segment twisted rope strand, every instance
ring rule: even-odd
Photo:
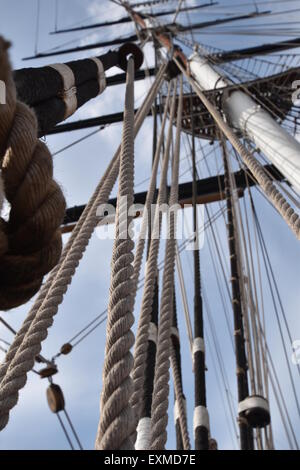
[[[158,202],[156,208],[149,255],[146,267],[146,272],[141,310],[136,337],[134,355],[134,365],[132,375],[134,386],[133,394],[131,400],[131,404],[136,414],[137,424],[140,417],[141,398],[141,392],[144,388],[144,380],[146,363],[149,328],[157,271],[157,265],[160,240],[161,222],[162,216],[160,208],[165,201],[166,195],[166,186],[168,169],[172,134],[172,129],[176,103],[176,86],[174,86],[173,92],[168,133],[164,155],[158,198]]]
[[[176,250],[176,226],[175,213],[172,211],[170,215],[168,239],[166,243],[165,264],[163,279],[163,284],[161,301],[160,318],[158,332],[158,341],[156,357],[156,364],[154,381],[153,398],[151,414],[151,450],[164,450],[167,439],[167,435],[166,431],[168,420],[169,373],[170,361],[171,331],[173,310],[172,308],[173,302],[174,274]],[[180,93],[177,114],[177,121],[176,140],[174,154],[172,184],[169,204],[172,209],[178,202],[178,188],[179,170],[181,129],[183,101],[182,91],[183,87],[183,81],[181,75],[180,86]]]
[[[134,198],[134,61],[131,57],[128,62],[123,134],[120,164],[119,189],[117,206],[116,225],[116,238],[113,250],[111,283],[107,325],[105,358],[103,376],[103,387],[101,397],[101,413],[96,445],[98,450],[133,449],[133,444],[130,437],[134,430],[134,413],[129,403],[132,392],[132,381],[129,375],[133,365],[133,360],[130,350],[134,343],[134,336],[131,329],[134,322],[133,309],[133,254],[134,244],[129,235],[129,226],[134,217],[128,215],[128,208],[133,204]]]

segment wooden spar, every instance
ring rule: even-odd
[[[207,22],[198,23],[186,26],[174,23],[157,28],[154,27],[154,31],[157,35],[160,29],[164,31],[164,33],[171,34],[178,32],[186,32],[195,29],[208,28],[206,27],[232,22],[239,20],[248,19],[269,14],[268,10],[263,12],[257,12],[244,15],[234,16],[228,18],[224,18]],[[36,54],[36,55],[24,58],[23,60],[33,60],[33,59],[49,57],[69,53],[81,52],[92,49],[105,47],[129,42],[133,42],[139,40],[138,36],[135,34],[120,38],[116,38],[112,40],[94,43],[62,50],[58,50],[41,53]],[[128,5],[122,4],[129,12],[133,11]],[[143,20],[143,16],[139,13],[136,14]]]
[[[197,195],[197,204],[206,204],[226,199],[225,198],[225,192],[224,175],[220,175],[200,180],[197,181],[196,189]],[[85,204],[81,206],[77,206],[67,209],[65,218],[62,227],[63,233],[67,233],[71,225],[72,228],[79,219],[85,208]],[[234,173],[235,180],[238,190],[239,196],[243,196],[244,191],[248,186],[252,187],[257,183],[249,171],[248,177],[243,169]],[[192,182],[179,184],[179,203],[182,207],[193,204],[193,186]],[[278,172],[273,165],[266,165],[264,168],[266,172],[270,173],[275,180],[279,181],[283,181],[283,177]],[[134,199],[134,204],[145,204],[147,192],[143,192],[139,193],[136,193]],[[116,208],[116,200],[115,198],[108,201],[108,204]]]
[[[264,55],[268,54],[282,51],[295,48],[300,47],[300,37],[292,40],[286,40],[278,42],[257,46],[241,49],[230,51],[222,52],[210,55],[209,58],[215,63],[224,63],[232,61],[244,59],[257,55]]]
[[[194,30],[208,28],[206,27],[216,26],[236,21],[240,20],[251,19],[259,16],[263,16],[271,13],[271,11],[264,11],[262,12],[257,12],[241,15],[225,18],[203,22],[195,23],[191,25],[182,25],[176,23],[175,28],[177,32],[181,33],[190,31],[192,29]],[[160,28],[167,30],[175,25],[172,24],[166,24]]]
[[[113,40],[110,40],[93,44],[92,47],[89,45],[67,49],[62,51],[56,51],[45,53],[40,53],[34,56],[26,57],[23,59],[24,61],[31,60],[39,58],[52,57],[63,54],[72,53],[93,49],[105,47],[122,44],[130,42],[133,42],[137,40],[137,36],[136,34],[121,38],[117,38]]]
[[[102,93],[106,87],[106,82],[105,71],[115,66],[117,66],[124,70],[126,66],[128,53],[132,53],[135,57],[136,70],[142,65],[143,59],[143,53],[136,44],[131,43],[127,43],[117,50],[111,51],[101,56],[87,59],[74,61],[63,64],[56,64],[38,68],[21,69],[14,72],[14,78],[19,99],[34,109],[39,123],[39,134],[44,135],[54,128],[56,124],[64,120],[91,99]],[[35,83],[35,87],[32,87],[32,83]]]
[[[48,71],[43,70],[49,68],[49,65],[41,68],[27,68],[14,71],[14,78],[19,99],[31,107],[34,107],[42,102],[57,96],[62,90],[61,85],[61,79],[57,80],[57,74],[55,74],[55,80],[48,75],[49,69]],[[85,82],[96,81],[97,76],[94,67],[91,67],[91,60],[84,60],[71,63],[71,66],[76,63],[82,62],[82,71],[85,75],[89,69],[90,71],[89,75],[86,75]],[[120,73],[107,77],[106,78],[106,87],[115,86],[126,83],[126,73]],[[149,76],[155,76],[155,68],[151,68],[146,70],[137,70],[135,74],[135,81],[139,81],[144,79]],[[108,67],[103,66],[105,71],[114,66],[118,65],[117,63]],[[36,86],[33,90],[31,86],[33,79],[36,84]],[[103,56],[97,57],[102,61]],[[83,83],[81,78],[78,83]],[[46,71],[46,76],[44,76],[44,71]]]
[[[110,26],[127,23],[132,21],[131,17],[127,16],[119,19],[107,22],[97,23],[92,24],[83,26],[60,30],[57,30],[50,33],[51,35],[56,34],[73,32],[86,30],[103,27]],[[217,2],[210,2],[212,3],[207,3],[199,5],[185,7],[181,8],[180,12],[185,12],[197,10],[202,9],[206,7],[212,6],[217,4]],[[151,16],[155,17],[159,17],[168,15],[176,13],[176,9],[171,9],[165,11],[154,13],[153,12]],[[141,13],[140,13],[142,16],[147,17]]]

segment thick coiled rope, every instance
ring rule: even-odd
[[[134,365],[132,375],[134,385],[134,389],[131,401],[132,406],[135,410],[137,423],[140,417],[140,411],[142,396],[142,391],[144,387],[145,372],[150,321],[157,273],[157,265],[160,242],[161,222],[162,218],[161,205],[165,203],[166,199],[166,191],[167,177],[172,136],[172,130],[176,104],[176,89],[174,85],[170,116],[170,120],[165,150],[164,154],[162,171],[160,181],[160,185],[157,204],[155,212],[151,243],[149,254],[146,266],[146,272],[142,303],[135,344],[134,357]]]
[[[44,277],[58,262],[61,254],[62,242],[60,228],[65,212],[65,200],[59,185],[53,180],[53,167],[51,154],[45,144],[39,141],[37,135],[37,121],[34,113],[24,104],[16,100],[16,92],[7,51],[9,44],[0,36],[0,78],[6,85],[6,104],[0,105],[0,156],[5,195],[10,205],[10,212],[8,221],[0,220],[0,310],[6,310],[14,308],[27,302],[40,288]]]
[[[224,120],[219,112],[212,103],[208,100],[195,81],[190,77],[186,73],[179,62],[175,59],[178,66],[186,75],[194,90],[209,112],[218,126],[241,157],[246,166],[248,167],[268,198],[298,239],[300,241],[300,216],[294,210],[281,192],[276,187],[272,181],[262,168],[262,166],[244,146],[229,126]]]
[[[164,271],[159,324],[155,374],[151,415],[151,450],[164,450],[167,439],[167,434],[166,430],[168,421],[169,374],[170,360],[171,334],[173,311],[174,273],[176,250],[176,218],[175,213],[172,209],[169,219],[169,223],[168,238],[166,242],[165,263]],[[176,139],[174,152],[173,171],[171,190],[169,204],[171,209],[178,204],[178,188],[181,134],[183,100],[182,93],[182,76],[180,82],[180,93],[177,114],[177,122]]]
[[[19,390],[25,386],[27,373],[32,369],[35,357],[41,351],[41,343],[47,336],[47,329],[53,323],[53,319],[76,270],[87,246],[98,220],[96,213],[99,205],[106,203],[117,178],[119,170],[119,163],[120,147],[110,163],[73,232],[65,248],[59,263],[50,275],[40,292],[36,301],[15,338],[6,356],[5,361],[0,368],[0,430],[6,426],[9,418],[9,412],[17,403]],[[163,80],[163,75],[166,67],[163,63],[146,98],[135,119],[135,137],[139,131],[150,109]]]
[[[134,336],[130,328],[134,325],[133,306],[133,255],[134,243],[129,234],[129,227],[133,219],[128,213],[128,209],[132,206],[134,199],[134,59],[129,58],[128,64],[125,103],[123,133],[120,163],[119,186],[116,217],[116,237],[113,249],[110,294],[106,335],[106,344],[103,374],[103,387],[101,397],[101,412],[96,444],[97,450],[112,450],[119,449],[126,450],[134,448],[131,436],[135,428],[134,412],[130,405],[130,399],[133,388],[130,374],[133,364],[133,358],[130,351],[134,343]]]

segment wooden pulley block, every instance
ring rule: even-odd
[[[52,384],[48,387],[47,392],[47,399],[49,407],[53,413],[58,414],[59,412],[64,410],[65,406],[65,402],[63,393],[61,389],[58,385],[54,384]]]
[[[50,365],[39,371],[40,376],[42,379],[47,378],[49,378],[58,373],[58,370],[56,366],[54,365]]]
[[[69,343],[64,344],[61,348],[60,351],[60,352],[62,355],[66,355],[70,354],[71,350],[72,352],[73,346]]]

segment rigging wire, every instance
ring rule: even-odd
[[[39,35],[40,25],[40,0],[36,0],[36,24],[35,41],[35,53],[37,56],[38,50]]]
[[[268,358],[271,366],[272,372],[274,375],[276,383],[278,389],[288,422],[296,447],[298,449],[298,445],[295,433],[288,411],[284,396],[282,392],[280,384],[272,358],[272,354],[270,352],[265,334],[259,319],[258,318],[259,330],[260,328],[260,333],[263,337]],[[270,204],[270,202],[265,196],[258,186],[256,189],[263,198]],[[274,393],[277,404],[280,412],[280,404],[277,400],[277,395],[275,395],[274,386],[274,380],[272,383],[272,389]],[[243,168],[248,178],[254,180],[253,176],[249,172],[246,168]],[[232,154],[237,158],[236,151]],[[262,253],[264,248],[261,248]],[[286,427],[284,424],[285,429],[286,431]],[[241,163],[240,160],[237,161]],[[271,372],[269,370],[269,375]],[[282,418],[281,411],[280,413]],[[261,239],[260,244],[261,246]],[[270,378],[271,381],[271,374]],[[256,224],[257,226],[257,221]]]
[[[54,157],[60,154],[78,144],[93,136],[103,130],[106,126],[107,125],[104,125],[102,126],[96,130],[89,133],[81,138],[74,141],[70,144],[52,153],[52,157]]]
[[[77,433],[69,415],[65,408],[64,407],[63,413],[64,413],[67,420],[75,438],[80,449],[81,450],[83,450],[83,447]]]
[[[210,224],[210,228],[214,236],[215,234],[215,226],[213,231],[212,229],[212,224]],[[231,334],[230,327],[228,328],[229,332],[229,336],[230,340],[232,340],[232,336]],[[204,298],[205,304],[206,302],[206,308],[210,308],[209,307],[207,304],[208,303],[207,298]],[[226,281],[226,276],[225,279],[225,284],[228,288]],[[208,211],[206,204],[205,207],[206,211],[207,213],[207,209]],[[218,341],[217,335],[216,337],[216,341]],[[232,408],[230,405],[230,409],[232,412]],[[190,143],[189,139],[187,139],[189,143],[190,145]],[[233,419],[233,423],[235,423],[234,418]],[[227,325],[228,325],[227,321],[227,317],[226,320]],[[190,166],[191,171],[192,173],[192,170]],[[212,260],[214,263],[213,257]],[[230,295],[229,293],[229,297],[230,299]],[[226,385],[225,388],[226,390]],[[221,191],[221,188],[220,189]],[[233,349],[234,351],[234,348]],[[232,406],[232,403],[231,404]],[[233,418],[233,415],[232,416]]]
[[[237,443],[239,438],[236,427],[236,423],[231,404],[227,391],[225,386],[222,387],[221,381],[224,381],[221,372],[217,368],[216,360],[213,354],[213,348],[211,344],[210,334],[210,330],[205,326],[205,335],[207,342],[213,367],[217,383],[220,396],[223,403],[223,408],[228,428],[234,449],[237,450]],[[223,388],[224,388],[225,392],[225,399],[224,394]],[[224,405],[227,401],[227,407]],[[220,367],[219,363],[218,367]]]
[[[55,23],[54,28],[55,26],[55,32],[57,32],[58,28],[58,24],[59,8],[59,0],[55,0]]]
[[[69,435],[67,430],[63,422],[61,417],[60,416],[58,412],[56,415],[60,425],[67,440],[70,446],[71,450],[73,450],[74,452],[75,449]]]

